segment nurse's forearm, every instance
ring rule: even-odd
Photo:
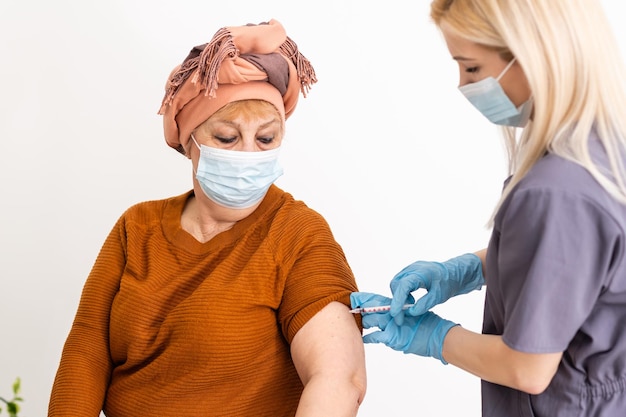
[[[473,253],[480,258],[482,265],[482,272],[484,277],[486,277],[487,276],[486,271],[486,264],[487,248],[486,248]]]
[[[445,339],[442,352],[445,360],[449,363],[475,375],[484,380],[506,386],[532,394],[539,394],[545,390],[555,374],[563,353],[533,354],[525,353],[511,349],[503,341],[501,336],[478,334],[465,329],[460,326],[456,326],[449,331]]]

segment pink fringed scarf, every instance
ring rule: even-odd
[[[299,52],[296,43],[288,37],[280,23],[273,19],[266,23],[234,27],[226,27],[218,30],[209,43],[193,48],[183,63],[172,71],[166,85],[166,90],[159,113],[164,116],[165,139],[169,145],[183,152],[192,131],[221,107],[231,101],[246,99],[264,99],[275,105],[285,119],[293,112],[300,92],[305,97],[317,79],[312,64]],[[276,65],[271,54],[280,54],[287,64]],[[284,85],[278,85],[274,80],[284,80]]]

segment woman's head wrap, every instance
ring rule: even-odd
[[[314,70],[309,61],[298,51],[297,46],[287,35],[282,25],[274,19],[260,24],[223,28],[218,30],[210,42],[193,48],[185,60],[171,72],[167,82],[165,95],[158,113],[164,116],[164,133],[167,144],[184,154],[190,136],[194,129],[205,121],[219,109],[230,102],[249,99],[259,99],[267,101],[275,106],[285,121],[295,109],[300,91],[305,98],[312,84],[317,81]]]

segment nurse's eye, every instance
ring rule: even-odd
[[[466,68],[465,72],[466,71],[468,73],[476,73],[478,71],[479,67],[475,66],[476,67],[472,67]]]

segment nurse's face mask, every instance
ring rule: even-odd
[[[198,144],[192,133],[191,138],[200,151],[196,177],[203,191],[208,198],[220,205],[230,208],[241,209],[248,208],[262,200],[273,182],[284,173],[278,162],[279,147],[271,150],[265,151],[246,152],[220,149]]]
[[[515,127],[524,127],[527,123],[531,114],[533,105],[532,98],[530,98],[519,107],[515,107],[502,88],[499,81],[515,62],[515,58],[513,58],[504,69],[497,78],[490,76],[480,81],[464,85],[459,88],[462,94],[489,120],[494,124]]]

